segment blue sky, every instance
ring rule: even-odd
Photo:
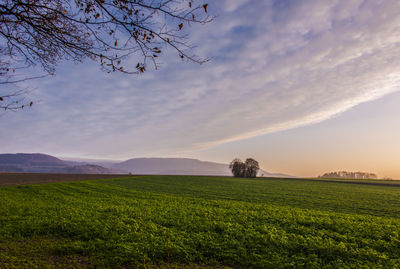
[[[143,75],[104,74],[97,64],[90,61],[78,64],[64,62],[59,65],[56,76],[29,82],[28,86],[35,89],[31,96],[40,102],[30,110],[2,115],[0,121],[3,126],[0,135],[2,141],[1,152],[41,152],[68,157],[119,159],[147,156],[170,156],[193,157],[211,161],[228,162],[235,157],[256,157],[265,170],[313,177],[330,170],[366,170],[384,176],[400,178],[400,171],[392,165],[400,160],[400,143],[394,139],[399,133],[398,109],[400,76],[400,3],[396,1],[265,1],[209,1],[210,12],[217,15],[215,21],[205,26],[192,26],[190,39],[197,45],[196,54],[213,59],[205,64],[183,63],[173,51],[168,51],[160,58],[163,64],[159,70],[150,70]]]

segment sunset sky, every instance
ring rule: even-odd
[[[62,157],[70,157],[123,160],[138,157],[186,157],[228,163],[235,157],[243,158],[252,157],[259,161],[263,170],[301,176],[318,176],[325,172],[340,170],[374,172],[380,177],[400,178],[400,0],[330,1],[295,1],[209,0],[209,12],[217,16],[213,22],[204,26],[192,26],[190,40],[197,45],[196,54],[212,58],[204,65],[182,62],[173,50],[164,53],[160,70],[149,69],[144,75],[107,74],[101,71],[97,63],[89,61],[79,64],[64,62],[59,65],[55,76],[29,82],[26,86],[35,89],[31,94],[31,99],[39,101],[33,108],[19,112],[3,114],[0,118],[0,153],[39,152]]]

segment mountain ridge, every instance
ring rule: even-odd
[[[9,154],[0,154],[0,172],[15,172],[38,173],[66,173],[89,174],[110,174],[113,172],[106,168],[96,165],[86,164],[76,165],[53,156],[41,153],[19,153],[13,154],[7,153]]]
[[[204,161],[192,158],[172,158],[150,157],[145,158],[133,158],[113,165],[112,168],[126,171],[133,174],[152,174],[185,175],[198,175],[229,176],[233,176],[230,170],[228,164]],[[270,173],[260,168],[258,175],[262,175],[268,177],[293,177],[293,176],[277,173]]]
[[[90,160],[67,158],[66,160],[42,153],[20,153],[12,154],[8,153],[6,154],[0,154],[0,172],[25,172],[48,173],[65,173],[88,174],[124,174],[163,175],[198,175],[221,176],[232,176],[230,169],[228,164],[200,160],[192,158],[145,157],[141,158],[133,158],[121,162],[109,160]],[[261,169],[260,168],[258,176],[273,177],[293,177],[293,176],[277,173],[271,173]]]

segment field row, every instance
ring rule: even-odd
[[[186,177],[150,176],[136,178],[9,187],[0,188],[0,259],[7,266],[56,267],[69,259],[74,261],[77,267],[113,267],[189,266],[272,268],[305,268],[375,267],[394,268],[400,266],[400,224],[398,204],[391,203],[400,200],[399,188],[350,185],[324,182],[291,181],[275,179],[256,180],[209,177]],[[28,242],[37,242],[43,246],[38,258],[37,250]]]

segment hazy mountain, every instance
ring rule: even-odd
[[[89,174],[109,174],[113,172],[106,168],[96,165],[89,165],[87,164],[81,165],[77,163],[73,162],[64,161],[53,156],[37,153],[32,154],[20,153],[15,154],[0,154],[0,172],[23,172],[46,173],[66,173]]]
[[[100,159],[96,159],[78,158],[63,158],[61,159],[73,165],[81,165],[92,164],[101,166],[106,168],[110,168],[115,164],[120,162],[121,161],[112,160]]]
[[[112,165],[113,169],[121,170],[135,174],[156,174],[179,175],[206,175],[227,176],[231,176],[232,174],[229,168],[228,164],[216,163],[215,162],[201,161],[196,159],[180,158],[136,158]],[[260,170],[258,174],[268,177],[291,177],[283,174],[275,174]]]
[[[227,164],[218,163],[186,158],[140,158],[130,159],[126,161],[119,162],[108,160],[96,160],[76,159],[68,158],[68,160],[62,160],[53,156],[38,153],[34,154],[19,153],[17,154],[0,154],[0,172],[26,172],[49,173],[65,173],[88,174],[129,174],[127,173],[137,174],[192,175],[204,175],[227,176],[232,176],[231,172]],[[275,174],[260,170],[257,176],[274,177],[292,177],[284,174]]]
[[[64,161],[52,156],[44,154],[36,153],[34,154],[18,153],[16,154],[0,154],[0,165],[11,164],[25,165],[32,166],[63,166],[65,165]]]
[[[73,166],[66,169],[67,173],[82,174],[109,174],[113,172],[109,169],[105,168],[101,166],[97,165],[85,164],[87,165],[83,165]]]

